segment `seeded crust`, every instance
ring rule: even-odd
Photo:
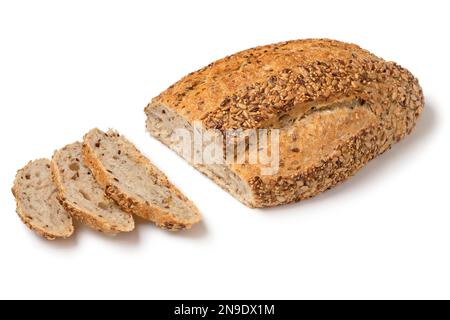
[[[66,210],[83,223],[98,231],[109,234],[115,234],[121,232],[131,232],[134,228],[134,221],[131,215],[123,211],[115,204],[113,200],[107,198],[100,186],[98,185],[89,169],[85,166],[82,160],[82,143],[76,142],[65,147],[55,152],[51,162],[51,167],[53,180],[59,191],[58,199]]]
[[[105,133],[97,129],[94,129],[85,135],[83,145],[83,159],[86,165],[90,168],[96,179],[107,195],[116,201],[117,204],[125,211],[139,216],[153,222],[159,227],[171,231],[175,231],[189,229],[201,220],[200,213],[193,203],[188,199],[173,185],[169,181],[165,175],[158,169],[145,157],[140,153],[134,145],[116,132],[111,130]],[[141,166],[146,172],[144,179],[152,178],[156,180],[156,185],[169,191],[171,195],[168,201],[165,209],[159,207],[140,197],[131,195],[125,188],[121,181],[111,172],[109,172],[95,150],[108,139],[122,145],[127,150],[120,154],[117,159],[132,159],[136,166]],[[175,215],[171,206],[172,198],[176,198],[184,203],[190,216],[186,218]]]
[[[411,133],[424,107],[424,97],[417,79],[407,70],[393,62],[388,62],[355,45],[324,39],[311,39],[285,42],[246,50],[217,61],[183,78],[151,101],[145,110],[148,116],[147,127],[151,134],[170,146],[167,140],[163,141],[154,126],[154,111],[163,108],[189,125],[196,121],[201,121],[204,127],[224,132],[229,129],[274,128],[280,129],[280,169],[276,175],[262,176],[258,165],[229,165],[228,169],[238,176],[250,190],[251,196],[244,199],[237,194],[233,195],[251,207],[269,207],[310,198],[351,177],[369,161],[387,150],[406,135]]]
[[[73,234],[74,230],[71,217],[58,202],[56,198],[56,188],[51,181],[50,162],[48,159],[39,159],[34,161],[30,161],[26,166],[18,171],[13,185],[12,192],[16,200],[17,209],[16,210],[18,215],[21,220],[29,229],[34,231],[39,235],[49,240],[54,240],[58,238],[68,238]],[[46,221],[47,225],[44,226],[42,221],[38,223],[37,219],[42,217],[38,217],[31,211],[40,209],[36,208],[30,209],[25,203],[23,197],[31,197],[30,193],[39,192],[23,185],[24,181],[34,179],[34,177],[30,177],[30,172],[39,167],[43,170],[48,171],[48,174],[42,173],[44,181],[47,177],[48,179],[44,185],[40,185],[40,188],[50,188],[47,195],[49,198],[46,202],[49,207],[52,206],[51,210],[55,210],[53,214],[55,219],[57,215],[62,215],[65,224],[64,231],[57,232],[54,230],[50,230],[50,224],[55,223],[54,221]],[[52,188],[54,188],[54,192],[52,193]]]

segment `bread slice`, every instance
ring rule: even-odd
[[[17,207],[17,212],[22,221],[31,229],[49,240],[53,240],[57,238],[68,238],[73,234],[74,230],[71,217],[60,204],[57,199],[57,188],[52,182],[50,166],[50,160],[46,159],[41,159],[31,162],[17,173],[12,190],[16,199]]]
[[[168,181],[167,177],[136,149],[134,145],[116,132],[111,130],[105,133],[98,129],[94,129],[84,136],[83,149],[83,158],[85,163],[92,171],[97,181],[109,196],[117,202],[124,210],[156,223],[161,228],[174,231],[190,228],[201,220],[199,212],[192,202],[185,197],[175,186]]]
[[[84,165],[82,161],[82,145],[79,141],[65,147],[55,153],[52,159],[51,169],[54,181],[59,190],[59,194],[58,198],[65,209],[78,219],[89,226],[99,231],[107,233],[128,232],[134,230],[134,221],[132,215],[123,211],[113,200],[106,196],[102,188],[98,185],[89,168]]]

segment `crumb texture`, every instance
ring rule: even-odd
[[[83,148],[84,158],[99,183],[114,200],[125,210],[155,222],[159,226],[172,230],[189,228],[200,220],[200,215],[196,207],[174,186],[168,180],[166,176],[138,151],[134,145],[116,132],[111,130],[107,134],[95,128],[85,136]]]
[[[65,147],[55,153],[52,160],[52,170],[54,179],[59,191],[59,197],[65,208],[80,220],[95,229],[107,233],[128,232],[134,230],[134,220],[130,214],[123,211],[113,200],[106,196],[104,191],[96,181],[89,168],[87,168],[82,160],[82,145],[79,141]]]
[[[159,105],[149,110],[147,124],[148,131],[159,140],[168,146],[183,158],[183,151],[180,147],[180,142],[176,134],[176,129],[181,128],[189,132],[192,137],[194,131],[193,127],[183,118],[179,116],[172,110],[162,105]],[[246,204],[250,205],[252,196],[251,191],[246,183],[243,183],[240,177],[226,165],[222,164],[213,164],[207,165],[195,163],[190,159],[184,159],[190,162],[198,170],[213,180],[222,188]]]
[[[72,235],[74,230],[71,217],[62,206],[57,199],[57,187],[52,183],[50,160],[46,159],[40,159],[30,163],[22,169],[18,171],[13,188],[13,193],[17,202],[17,213],[25,224],[39,234],[50,240],[57,238],[66,238]]]

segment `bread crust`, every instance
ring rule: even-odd
[[[30,214],[26,212],[20,200],[19,193],[20,193],[18,183],[19,179],[23,172],[27,171],[30,166],[32,165],[33,161],[30,161],[26,166],[21,169],[17,171],[16,177],[12,188],[11,190],[16,200],[16,211],[18,215],[21,220],[30,230],[35,231],[39,235],[43,237],[48,240],[52,241],[58,239],[56,238],[61,238],[65,239],[70,237],[73,234],[74,230],[73,224],[66,234],[56,234],[48,231],[33,223],[32,219]],[[47,159],[38,159],[34,161],[50,161]]]
[[[189,200],[174,186],[170,183],[165,175],[158,170],[157,174],[147,158],[143,156],[131,142],[133,157],[150,172],[157,175],[160,183],[164,185],[181,198],[188,204],[192,211],[196,213],[196,219],[188,220],[183,220],[176,217],[169,211],[164,210],[145,202],[130,195],[119,187],[116,181],[110,176],[100,160],[96,157],[95,153],[86,141],[88,133],[85,137],[83,144],[83,161],[91,170],[98,183],[105,191],[106,195],[112,199],[125,211],[131,214],[135,214],[144,219],[152,221],[159,227],[171,231],[176,231],[193,228],[191,227],[201,220],[201,216],[194,204]]]
[[[108,221],[97,216],[88,210],[80,207],[76,206],[66,199],[65,191],[61,176],[56,162],[54,158],[58,157],[60,151],[55,151],[55,152],[52,158],[51,165],[52,178],[54,183],[58,189],[58,194],[57,199],[65,209],[69,213],[83,223],[100,232],[108,234],[115,234],[121,232],[129,232],[134,230],[134,223],[128,228],[123,228],[119,226],[111,225]]]
[[[228,166],[252,189],[252,198],[245,203],[252,207],[269,207],[307,199],[328,189],[352,176],[369,161],[385,151],[412,131],[424,107],[424,97],[417,79],[408,71],[395,63],[386,61],[355,45],[327,39],[310,39],[285,42],[246,50],[217,61],[183,78],[151,101],[145,110],[148,115],[154,107],[164,106],[191,124],[195,121],[201,121],[204,127],[224,131],[228,129],[277,128],[283,133],[280,143],[281,163],[277,174],[270,176],[261,176],[257,165],[232,165]],[[316,132],[324,131],[334,138],[328,140],[317,134],[312,142],[303,137],[309,147],[303,151],[300,142],[291,141],[287,133],[296,126],[301,127],[306,125]],[[347,125],[339,128],[349,135],[338,139],[337,124],[321,120],[341,113],[362,125],[361,130],[349,129],[352,122]],[[280,119],[286,115],[297,119],[294,125],[286,126]],[[344,107],[330,107],[341,102],[358,105],[343,112]],[[316,151],[326,145],[327,152]],[[301,136],[306,129],[296,131]],[[302,149],[301,153],[289,151]],[[364,112],[362,118],[357,112]],[[295,168],[296,161],[301,163]]]

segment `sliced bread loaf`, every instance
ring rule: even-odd
[[[321,193],[348,179],[364,167],[368,162],[389,149],[413,130],[424,108],[424,95],[417,79],[407,70],[395,63],[386,61],[355,45],[326,39],[308,39],[291,41],[253,48],[228,56],[184,77],[152,100],[145,110],[148,116],[147,127],[151,134],[186,159],[227,191],[250,207],[270,207],[308,199]],[[274,144],[264,143],[264,139],[259,139],[257,148],[249,148],[238,156],[242,159],[259,159],[255,161],[233,161],[210,163],[199,163],[195,157],[186,157],[183,152],[186,147],[179,142],[179,128],[190,133],[194,149],[195,133],[199,125],[222,139],[224,148],[230,146],[227,138],[234,135],[239,143],[246,140],[246,132],[265,134],[258,129],[270,130]]]
[[[131,214],[125,212],[111,199],[106,196],[103,190],[94,178],[90,170],[82,163],[82,145],[79,141],[65,147],[55,153],[52,160],[52,172],[54,181],[59,191],[58,197],[65,209],[78,219],[89,226],[99,231],[107,233],[128,232],[134,230],[134,221]]]
[[[168,181],[167,177],[136,149],[134,145],[116,132],[111,130],[105,133],[97,129],[94,129],[84,136],[83,149],[83,158],[85,163],[91,170],[98,183],[104,188],[106,194],[116,201],[124,210],[156,223],[160,227],[173,231],[191,228],[193,224],[198,223],[201,219],[198,209],[172,184]]]
[[[41,159],[31,162],[17,173],[12,191],[16,199],[17,207],[17,212],[22,221],[31,229],[36,231],[40,235],[50,240],[57,238],[66,238],[72,235],[74,229],[71,216],[66,211],[57,200],[57,188],[53,183],[51,178],[50,161],[47,159]]]

